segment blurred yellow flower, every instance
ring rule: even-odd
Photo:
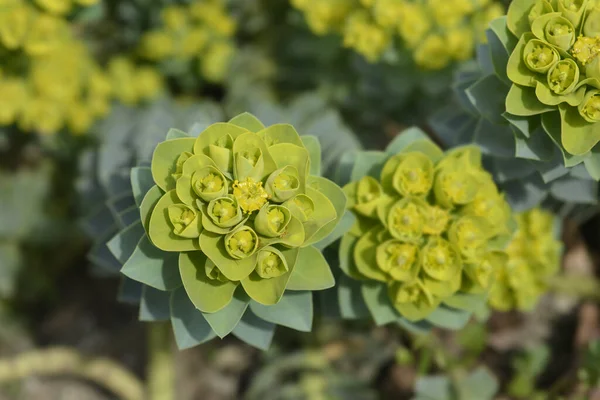
[[[38,14],[33,18],[31,26],[24,44],[25,51],[29,54],[35,56],[46,54],[58,47],[68,36],[68,27],[65,21],[61,18],[46,14]]]
[[[71,10],[72,4],[72,0],[35,0],[35,3],[44,10],[52,14],[63,15],[67,13]]]
[[[416,47],[414,55],[415,62],[423,68],[432,70],[441,69],[448,65],[450,58],[450,54],[445,41],[439,34],[431,34],[426,37],[420,45]]]
[[[0,79],[0,125],[8,125],[14,123],[26,103],[27,95],[27,90],[23,81],[16,79]]]
[[[377,61],[388,46],[390,42],[390,37],[384,30],[377,25],[369,21],[368,16],[363,13],[356,13],[349,18],[344,31],[344,46],[352,48],[362,55],[371,62]]]
[[[8,7],[0,9],[0,40],[5,47],[12,50],[21,46],[25,38],[33,12],[30,7],[25,4],[20,2]]]
[[[227,74],[230,63],[235,51],[235,49],[231,43],[227,42],[220,42],[209,46],[201,60],[200,66],[202,74],[208,81],[217,83],[223,80]]]

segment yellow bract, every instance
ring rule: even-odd
[[[504,14],[502,5],[498,2],[465,0],[360,0],[292,0],[292,5],[303,12],[311,30],[317,34],[337,33],[343,35],[345,46],[353,49],[364,56],[370,62],[378,62],[396,35],[403,41],[405,47],[413,50],[414,61],[421,67],[436,70],[445,68],[453,61],[462,61],[470,58],[477,42],[485,42],[485,30],[489,22]]]

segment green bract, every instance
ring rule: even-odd
[[[595,35],[586,37],[582,30],[594,31],[599,14],[598,10],[590,8],[587,1],[579,2],[516,0],[511,3],[507,16],[492,21],[487,32],[488,43],[479,47],[477,53],[478,62],[464,65],[455,76],[455,92],[461,108],[454,103],[438,113],[431,121],[434,128],[448,145],[476,144],[481,150],[487,166],[515,211],[525,211],[541,204],[584,219],[589,208],[580,206],[596,204],[600,175],[600,158],[596,144],[600,138],[600,125],[595,126],[600,114],[597,109],[600,105],[599,89],[600,85],[600,58],[596,57],[600,39]]]
[[[184,348],[198,344],[217,336],[223,337],[231,333],[259,348],[268,348],[276,323],[304,331],[310,330],[312,319],[312,292],[334,286],[334,278],[319,248],[322,241],[329,243],[342,233],[333,233],[346,208],[346,198],[340,187],[319,175],[320,153],[317,140],[312,137],[301,137],[290,124],[277,124],[267,127],[250,114],[244,113],[225,123],[206,124],[194,137],[182,131],[170,130],[165,141],[155,146],[150,167],[139,166],[132,170],[131,181],[134,188],[139,187],[136,197],[140,218],[112,239],[112,251],[124,264],[121,271],[124,275],[147,286],[156,298],[155,308],[165,301],[170,302],[170,314],[179,347]],[[140,240],[128,255],[123,255],[118,243],[131,245],[132,240]]]
[[[517,215],[518,228],[513,238],[507,247],[508,261],[496,270],[496,278],[491,288],[489,302],[493,308],[505,311],[515,309],[528,311],[534,308],[540,297],[548,290],[548,279],[552,278],[559,270],[562,245],[556,238],[560,233],[553,215],[540,209],[535,209]]]
[[[344,188],[349,201],[348,206],[356,218],[356,223],[343,238],[340,247],[341,266],[346,276],[339,284],[339,298],[343,316],[353,316],[357,310],[347,301],[358,303],[360,296],[376,323],[381,324],[395,321],[406,325],[410,321],[459,329],[467,321],[471,312],[481,306],[493,281],[494,272],[507,258],[503,249],[513,233],[511,210],[488,173],[482,168],[480,150],[474,146],[460,147],[445,153],[415,127],[401,133],[385,152],[366,152],[357,154],[348,184]]]

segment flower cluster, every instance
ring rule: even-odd
[[[482,168],[480,151],[474,146],[460,147],[445,153],[427,139],[419,139],[403,145],[400,151],[388,152],[381,167],[359,177],[353,171],[353,181],[343,188],[349,199],[349,206],[357,218],[357,223],[344,238],[340,249],[343,269],[350,278],[366,281],[367,285],[385,285],[389,300],[397,312],[406,319],[414,321],[426,318],[443,303],[450,304],[458,293],[482,294],[486,292],[492,283],[495,272],[505,262],[506,256],[503,249],[512,234],[511,210],[489,174]]]
[[[509,261],[497,270],[495,279],[490,291],[489,304],[496,309],[506,311],[513,309],[528,311],[534,307],[540,296],[547,291],[547,279],[556,274],[560,266],[561,244],[555,237],[555,217],[551,214],[540,209],[534,209],[527,212],[516,215],[518,226],[516,233],[506,249]]]
[[[507,15],[507,26],[517,42],[511,52],[506,71],[512,85],[506,99],[506,112],[517,117],[528,117],[542,114],[542,121],[544,126],[568,157],[586,156],[600,140],[600,89],[600,31],[598,27],[600,22],[600,9],[596,8],[593,1],[583,0],[559,0],[554,2],[526,0],[517,0],[512,2]]]
[[[12,0],[0,8],[0,59],[2,63],[0,74],[0,125],[9,125],[15,123],[24,131],[37,131],[43,134],[53,134],[66,127],[74,134],[86,133],[94,121],[108,113],[112,95],[124,102],[131,103],[155,96],[162,85],[160,76],[153,70],[145,68],[137,69],[123,61],[113,60],[107,73],[96,62],[83,42],[74,36],[72,27],[65,17],[72,7],[71,1],[55,1],[39,0],[35,2],[42,10],[22,0]],[[122,95],[123,91],[130,90],[135,85],[135,95]],[[94,1],[80,0],[79,5],[91,5]]]
[[[434,70],[442,69],[454,61],[463,61],[471,58],[476,43],[485,41],[484,31],[490,21],[504,13],[502,6],[498,3],[491,0],[473,1],[469,0],[293,0],[292,4],[303,12],[310,27],[316,34],[337,33],[343,35],[345,46],[353,49],[372,62],[377,62],[386,51],[397,37],[404,47],[412,52],[415,63],[422,68]]]
[[[170,130],[165,141],[158,144],[154,150],[150,167],[137,167],[132,170],[131,180],[141,219],[119,233],[108,245],[117,259],[124,264],[121,271],[126,277],[167,294],[166,303],[171,298],[172,319],[186,318],[184,327],[173,322],[179,347],[189,347],[188,331],[198,329],[196,345],[217,335],[222,337],[232,332],[247,342],[260,347],[269,343],[256,343],[256,331],[242,328],[262,318],[261,327],[269,342],[275,323],[301,330],[309,330],[312,322],[312,291],[325,289],[334,285],[334,278],[320,249],[342,234],[333,233],[345,210],[346,199],[341,187],[319,176],[320,152],[317,139],[310,136],[300,137],[291,125],[277,124],[265,128],[259,120],[246,112],[228,122],[209,125],[195,137],[174,129]],[[125,254],[122,243],[138,243]]]
[[[223,0],[196,0],[186,6],[169,6],[163,9],[161,16],[162,28],[148,32],[142,37],[141,48],[142,56],[153,61],[178,60],[193,63],[198,70],[200,75],[210,82],[221,82],[224,78],[235,51],[235,47],[232,38],[236,30],[236,22],[227,12]]]

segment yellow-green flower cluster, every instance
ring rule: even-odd
[[[181,5],[168,6],[161,13],[162,24],[161,28],[147,33],[142,37],[141,52],[142,56],[152,61],[174,60],[197,61],[199,73],[210,82],[221,82],[225,76],[235,51],[233,39],[236,29],[236,22],[227,12],[223,0],[196,0],[186,6]]]
[[[37,0],[34,4],[21,0],[0,0],[0,44],[2,69],[0,75],[0,126],[16,124],[24,131],[36,131],[42,134],[53,134],[66,127],[74,134],[86,133],[94,121],[108,113],[113,96],[126,103],[133,103],[157,94],[162,84],[160,76],[152,70],[143,68],[137,69],[129,62],[117,59],[111,62],[108,73],[98,65],[83,42],[74,36],[71,24],[65,17],[75,4],[67,0]],[[91,5],[95,1],[79,0],[78,5]]]
[[[338,33],[343,35],[345,46],[353,49],[372,62],[377,62],[395,40],[400,40],[406,48],[411,50],[416,64],[423,68],[434,70],[442,69],[454,61],[462,61],[471,58],[476,43],[485,41],[485,30],[490,21],[504,14],[501,4],[492,0],[292,0],[292,4],[304,13],[309,26],[316,34]]]
[[[555,238],[554,227],[555,219],[553,215],[540,209],[533,210],[517,215],[518,228],[512,240],[507,247],[508,262],[497,270],[495,280],[490,291],[489,303],[493,308],[504,311],[515,309],[526,311],[532,309],[536,304],[539,298],[547,289],[547,280],[557,273],[559,268],[562,248],[561,243]]]
[[[386,285],[390,301],[400,314],[410,320],[419,320],[427,317],[441,304],[458,292],[479,294],[487,291],[492,283],[495,272],[507,260],[503,248],[511,236],[511,210],[489,174],[482,168],[480,151],[474,147],[459,148],[445,154],[429,140],[420,140],[413,143],[386,161],[378,177],[368,175],[344,187],[350,206],[358,221],[344,240],[355,241],[351,255],[355,267],[344,269],[351,278],[380,282]]]

